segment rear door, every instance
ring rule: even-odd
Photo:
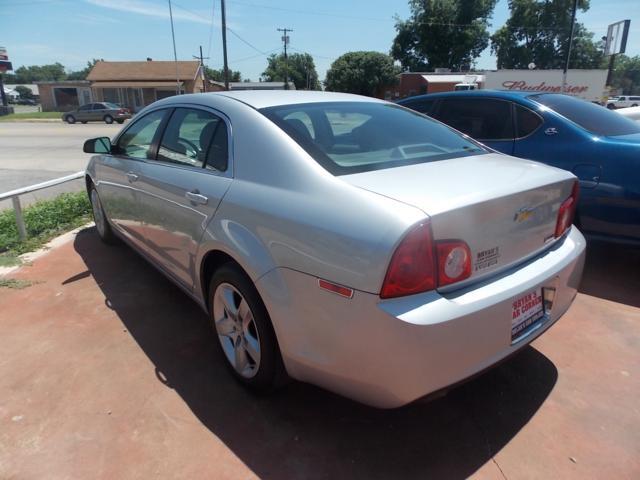
[[[97,121],[103,120],[104,114],[105,116],[106,110],[104,104],[100,103],[94,103],[91,112],[91,119]]]
[[[228,120],[220,114],[211,110],[185,106],[174,109],[165,127],[155,158],[141,164],[140,176],[136,189],[141,198],[143,236],[147,245],[147,252],[168,272],[189,289],[193,287],[197,249],[205,229],[217,209],[232,180],[229,158],[229,131]]]
[[[443,98],[430,115],[494,149],[506,154],[512,154],[514,145],[514,125],[512,113],[512,103],[503,99],[481,98],[475,98],[468,96],[457,96],[453,98]]]

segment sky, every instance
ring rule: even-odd
[[[69,70],[81,70],[92,57],[108,60],[173,60],[173,55],[168,0],[0,0],[0,46],[6,47],[14,67],[60,62]],[[404,0],[325,0],[321,2],[306,0],[226,0],[228,57],[230,69],[241,71],[242,77],[257,81],[266,67],[268,54],[282,52],[281,34],[276,28],[290,28],[290,52],[307,52],[312,55],[321,80],[334,59],[347,51],[372,50],[388,53],[395,34],[395,16],[405,19],[409,16],[408,2]],[[172,0],[177,55],[180,60],[191,59],[202,45],[206,65],[214,68],[222,68],[222,54],[220,0]],[[640,0],[591,0],[591,8],[586,13],[578,12],[577,20],[594,32],[596,40],[605,35],[608,24],[625,19],[632,19],[626,54],[640,55]],[[491,32],[503,25],[509,15],[507,0],[499,0],[493,14]],[[476,62],[477,69],[493,69],[497,65],[488,48]]]

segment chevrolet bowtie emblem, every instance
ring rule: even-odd
[[[531,208],[523,207],[515,213],[514,218],[514,222],[519,223],[521,223],[527,220],[533,216],[534,212],[534,208]]]

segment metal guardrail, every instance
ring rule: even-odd
[[[27,233],[19,197],[22,195],[78,179],[85,177],[85,171],[81,171],[70,175],[50,180],[30,186],[24,187],[0,194],[0,201],[11,199],[15,213],[17,229],[21,240],[25,240],[27,237]]]

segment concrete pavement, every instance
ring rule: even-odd
[[[84,169],[90,157],[81,150],[86,139],[101,136],[114,137],[123,125],[113,124],[93,123],[68,125],[61,121],[54,123],[22,123],[4,122],[0,123],[0,193],[63,176]],[[51,198],[64,191],[78,191],[84,188],[84,181],[75,181],[56,187],[40,191],[20,198],[25,205],[41,199]],[[0,210],[11,207],[11,201],[0,202]]]
[[[639,257],[635,254],[610,255],[604,265],[599,259],[612,250],[599,247],[589,251],[585,282],[589,293],[580,293],[570,311],[546,334],[509,361],[438,399],[393,411],[374,410],[308,385],[295,383],[268,397],[256,397],[246,392],[228,375],[204,314],[180,291],[126,246],[106,247],[91,228],[15,273],[11,277],[38,282],[23,290],[0,290],[0,478],[51,479],[75,478],[118,479],[137,478],[410,479],[414,478],[563,479],[640,479],[640,358]],[[597,297],[600,284],[617,293],[616,301]]]

